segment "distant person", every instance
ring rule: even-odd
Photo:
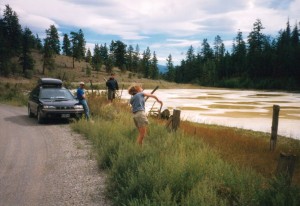
[[[79,101],[79,103],[83,106],[85,114],[86,119],[89,120],[90,118],[89,112],[89,108],[87,102],[84,88],[85,84],[84,82],[80,82],[79,87],[77,90],[77,97]]]
[[[137,138],[137,144],[142,145],[144,137],[145,137],[147,129],[148,121],[145,111],[145,97],[151,97],[157,100],[161,105],[163,104],[155,95],[147,93],[144,93],[142,87],[140,86],[132,86],[128,89],[128,93],[133,96],[130,98],[130,103],[132,107],[133,119],[136,126],[138,128],[139,134]]]
[[[116,91],[120,89],[119,88],[117,80],[115,78],[115,74],[113,73],[112,72],[110,78],[106,81],[106,85],[108,89],[108,99],[110,102],[114,102],[112,101],[114,100],[116,95]]]

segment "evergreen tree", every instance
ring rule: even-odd
[[[85,53],[86,49],[85,47],[86,41],[85,43],[84,35],[81,29],[80,28],[78,32],[73,32],[69,33],[71,34],[72,52],[73,62],[73,68],[75,68],[75,60],[80,61],[84,59],[85,57]]]
[[[135,48],[135,50],[133,54],[133,58],[132,69],[133,72],[140,72],[140,67],[139,69],[140,63],[140,51],[138,43]]]
[[[6,5],[6,9],[4,11],[3,18],[4,32],[6,44],[6,50],[8,54],[9,59],[10,58],[19,54],[21,49],[22,31],[21,25],[19,23],[19,19],[17,13],[14,11],[12,9],[9,5]]]
[[[126,65],[128,66],[126,66],[129,71],[133,71],[133,63],[134,59],[133,61],[134,50],[132,46],[133,45],[129,45],[127,50],[126,61]]]
[[[92,55],[90,50],[88,47],[86,54],[85,60],[86,62],[91,64],[92,62]]]
[[[200,52],[204,62],[208,61],[209,60],[213,59],[213,51],[210,46],[207,39],[205,38],[202,43],[201,52]]]
[[[71,42],[69,38],[68,34],[64,34],[63,38],[62,53],[63,54],[67,56],[72,56]]]
[[[96,44],[94,48],[94,54],[92,58],[92,63],[96,71],[100,71],[101,63],[101,59],[100,48],[98,44]]]
[[[221,61],[225,54],[225,47],[223,42],[220,36],[218,34],[215,38],[214,45],[214,56],[217,62],[218,60],[218,62]]]
[[[232,56],[231,54],[232,60],[232,68],[229,74],[231,76],[242,76],[242,75],[246,69],[246,60],[247,50],[245,41],[243,40],[243,36],[241,31],[238,31],[238,33],[235,39],[234,40],[232,48]]]
[[[158,64],[158,62],[155,51],[154,50],[152,59],[151,64],[151,79],[158,79],[159,75]]]
[[[103,45],[101,43],[100,48],[100,55],[101,63],[105,65],[106,65],[109,57],[108,49],[106,43]]]
[[[54,69],[54,62],[53,55],[54,57],[54,52],[52,48],[50,43],[49,38],[45,38],[44,40],[43,57],[43,69],[42,74],[45,74],[45,70],[46,68],[50,69]]]
[[[39,37],[37,33],[35,39],[35,48],[40,51],[42,51],[43,48],[42,41]]]
[[[151,67],[150,69],[151,63],[151,53],[149,48],[148,46],[144,52],[143,51],[142,64],[142,73],[143,73],[145,78],[149,78],[151,74]]]
[[[127,45],[123,43],[124,42],[118,40],[119,41],[114,42],[113,40],[110,47],[111,48],[111,52],[114,57],[115,62],[115,66],[119,67],[122,71],[124,71],[126,66],[126,49]]]
[[[55,64],[54,56],[55,54],[51,46],[51,42],[50,44],[49,39],[45,38],[47,39],[44,39],[44,45],[43,54],[44,60],[43,69],[44,67],[43,72],[44,75],[45,68],[47,68],[51,70],[55,69],[54,62]]]
[[[261,32],[264,28],[260,20],[261,19],[257,19],[255,23],[253,25],[253,30],[249,33],[248,40],[248,53],[247,57],[248,61],[247,66],[248,64],[248,75],[255,78],[259,77],[261,67],[263,63],[261,59],[263,50],[263,44],[265,40],[265,35]]]
[[[195,64],[196,60],[196,56],[195,55],[193,46],[190,46],[188,49],[186,56],[186,60],[183,67],[182,68],[181,72],[183,73],[183,82],[186,83],[191,82],[191,81],[199,76],[199,72],[197,70],[197,66]]]
[[[11,58],[20,54],[21,49],[22,33],[22,29],[16,12],[12,10],[12,9],[9,5],[5,5],[5,9],[3,12],[3,19],[0,19],[0,75],[8,76],[11,74],[13,65],[11,61]]]
[[[166,60],[167,62],[166,67],[167,65],[166,80],[167,80],[171,82],[175,81],[175,70],[172,59],[172,55],[170,53],[167,59]]]
[[[292,49],[292,53],[291,51],[292,57],[292,63],[293,67],[291,72],[291,76],[294,77],[298,87],[300,87],[300,38],[299,40],[300,35],[298,27],[296,23],[293,29],[291,37]]]
[[[58,32],[55,26],[54,25],[50,25],[50,28],[46,30],[46,35],[47,41],[51,50],[53,51],[53,54],[60,54],[60,44]]]
[[[225,47],[223,42],[220,36],[218,34],[215,38],[214,43],[214,53],[215,65],[215,70],[217,70],[215,74],[215,79],[219,78],[221,76],[219,75],[220,71],[219,70],[221,69],[225,53]]]
[[[31,49],[34,48],[35,38],[29,28],[25,28],[24,33],[23,31],[22,46],[22,51],[19,61],[22,66],[23,70],[23,75],[24,73],[25,77],[31,78],[32,76],[32,71],[34,67],[34,61],[31,55]]]

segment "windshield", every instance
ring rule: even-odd
[[[40,91],[40,99],[45,99],[62,100],[69,100],[74,99],[74,98],[70,91],[64,88],[45,88]]]

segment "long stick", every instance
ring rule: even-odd
[[[121,99],[124,87],[124,83],[122,86],[121,94],[120,95],[120,99]]]
[[[156,86],[152,91],[151,94],[153,94],[159,87],[160,86]],[[145,102],[146,102],[149,97],[146,97]]]

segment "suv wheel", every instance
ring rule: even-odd
[[[31,110],[30,105],[28,105],[28,115],[30,118],[34,117],[34,115]]]
[[[44,119],[41,115],[41,113],[40,109],[38,109],[37,114],[37,119],[39,124],[40,124],[44,123]]]

